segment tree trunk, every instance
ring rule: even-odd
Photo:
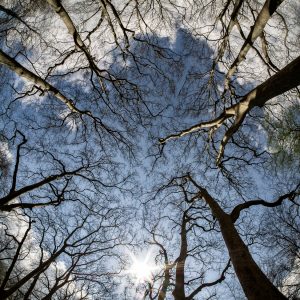
[[[271,300],[287,299],[269,280],[254,261],[247,247],[239,235],[234,225],[230,215],[226,214],[214,199],[210,196],[206,190],[202,189],[201,191],[201,195],[209,206],[220,225],[223,238],[225,242],[234,268],[237,276],[246,296],[250,300]]]
[[[233,266],[247,298],[250,300],[287,299],[284,295],[281,294],[278,290],[269,280],[257,265],[253,259],[247,247],[239,235],[230,218],[227,214],[226,216],[218,219],[221,227],[221,231],[229,253]]]
[[[240,51],[238,55],[228,71],[225,81],[225,90],[229,89],[229,82],[231,78],[235,72],[240,63],[244,60],[249,50],[252,46],[256,39],[262,34],[265,27],[268,21],[279,6],[284,0],[266,0],[266,1],[255,22],[251,29],[251,30]]]
[[[27,80],[41,88],[41,89],[45,91],[49,91],[51,93],[58,99],[62,102],[66,104],[69,109],[73,112],[80,112],[75,106],[72,100],[69,99],[64,95],[60,92],[53,86],[43,79],[24,67],[13,58],[12,58],[5,53],[1,50],[0,51],[0,64],[4,65],[10,69],[23,78]]]
[[[186,227],[187,223],[186,216],[186,211],[183,216],[181,227],[181,245],[180,254],[176,265],[175,286],[173,293],[175,300],[184,300],[186,299],[185,294],[185,264],[187,256],[187,248],[188,250],[187,241],[187,232]]]

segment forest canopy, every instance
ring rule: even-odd
[[[296,0],[140,0],[24,0],[0,0],[0,299],[141,299],[145,300],[248,299],[255,300],[278,299],[298,299],[300,295],[300,89],[300,3]]]

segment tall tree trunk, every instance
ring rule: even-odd
[[[181,245],[180,254],[176,265],[175,286],[173,293],[175,300],[184,300],[186,299],[185,294],[185,264],[187,256],[187,248],[188,250],[187,241],[187,231],[186,227],[187,223],[186,216],[186,212],[185,212],[182,219],[181,230]]]
[[[229,86],[229,82],[231,78],[235,72],[240,63],[244,60],[249,50],[257,38],[262,34],[265,27],[268,21],[279,6],[284,0],[266,0],[266,1],[256,20],[254,24],[251,28],[250,32],[241,49],[238,55],[228,71],[225,81],[225,90],[228,90]]]
[[[221,232],[226,245],[234,268],[237,276],[246,296],[250,300],[274,300],[287,299],[269,280],[254,261],[247,247],[239,235],[234,225],[230,215],[226,214],[219,205],[209,194],[205,189],[201,189],[201,196],[209,206],[213,214],[219,222],[221,228]]]
[[[247,247],[239,235],[231,220],[231,218],[227,215],[220,218],[217,218],[219,222],[221,227],[221,231],[229,253],[233,266],[247,298],[250,300],[283,299],[287,298],[278,291],[278,290],[269,280],[257,265],[253,259]]]

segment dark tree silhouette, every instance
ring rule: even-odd
[[[0,229],[0,299],[126,299],[140,293],[144,299],[228,299],[236,296],[229,288],[239,283],[247,299],[281,299],[299,297],[299,280],[290,280],[299,270],[299,246],[297,242],[299,222],[299,174],[298,123],[300,71],[299,46],[299,1],[261,0],[146,1],[88,0],[82,1],[60,0],[5,0],[0,3]],[[130,255],[144,248],[153,248],[153,272],[138,285],[130,271]],[[273,275],[282,269],[281,276]]]

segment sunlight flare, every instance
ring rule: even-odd
[[[146,282],[151,282],[152,280],[153,274],[158,268],[151,260],[150,256],[150,252],[147,252],[146,256],[144,258],[138,257],[132,253],[130,254],[132,262],[130,267],[128,271],[127,272],[135,279],[136,279],[137,283]]]

